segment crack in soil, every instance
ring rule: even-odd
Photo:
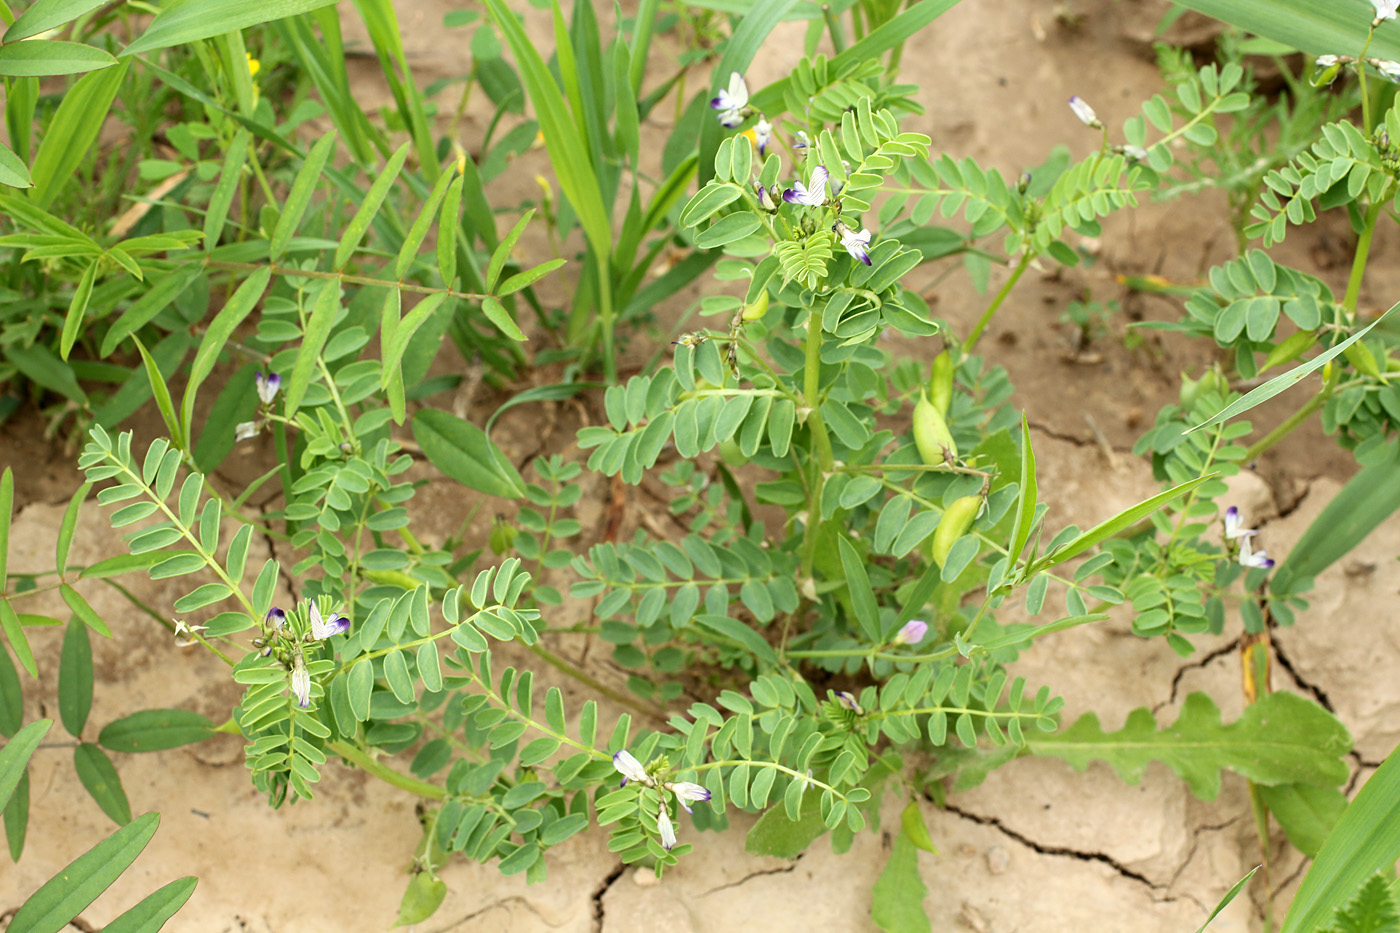
[[[447,933],[451,930],[459,928],[480,916],[497,909],[505,909],[507,905],[518,903],[542,921],[549,927],[557,927],[558,924],[550,924],[525,897],[518,895],[513,895],[492,902],[442,928],[440,933]]]
[[[1091,437],[1082,438],[1072,434],[1056,430],[1036,421],[1028,421],[1029,427],[1053,439],[1059,440],[1080,447],[1098,446],[1097,442]]]
[[[1281,667],[1288,672],[1295,682],[1328,712],[1336,716],[1336,711],[1327,693],[1320,687],[1308,681],[1301,676],[1287,656],[1281,644],[1278,639],[1271,639],[1274,655]]]
[[[297,590],[288,568],[282,565],[280,559],[277,563],[279,576],[287,587],[287,591],[295,597]],[[262,537],[268,549],[268,554],[270,558],[277,560],[277,552],[273,538],[268,531],[263,531]],[[262,516],[264,528],[268,527],[267,516],[269,509],[265,504],[259,510]]]
[[[591,893],[592,909],[592,933],[602,933],[605,913],[603,899],[607,892],[621,877],[626,869],[625,864],[619,861],[612,869],[600,882]]]
[[[961,809],[946,802],[943,808],[948,812],[981,825],[992,827],[1013,840],[1040,854],[1051,856],[1066,856],[1083,861],[1096,862],[1106,865],[1122,876],[1140,883],[1156,894],[1168,887],[1154,883],[1144,875],[1123,865],[1104,853],[1084,852],[1066,847],[1049,845],[1038,842],[1008,827],[997,817],[985,816]],[[1174,896],[1163,898],[1158,902],[1170,902],[1178,899]]]
[[[1187,672],[1203,668],[1218,659],[1234,652],[1239,646],[1239,638],[1202,656],[1199,660],[1184,665],[1178,669],[1172,680],[1169,699],[1153,707],[1154,714],[1166,705],[1177,701],[1180,682]]]
[[[700,897],[706,897],[723,890],[740,886],[757,877],[779,874],[791,873],[806,853],[799,853],[788,865],[782,867],[755,871],[748,874],[739,880],[721,885],[704,892]]]

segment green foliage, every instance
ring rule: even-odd
[[[1369,877],[1346,907],[1340,907],[1323,933],[1391,933],[1400,928],[1400,911],[1397,906],[1390,879],[1382,872]]]
[[[1137,784],[1150,761],[1160,761],[1172,769],[1200,800],[1212,800],[1219,794],[1221,770],[1233,770],[1257,784],[1274,785],[1302,783],[1333,787],[1347,779],[1347,767],[1342,758],[1351,748],[1350,736],[1339,721],[1316,704],[1290,693],[1271,693],[1245,708],[1243,716],[1228,725],[1222,724],[1219,709],[1206,693],[1194,692],[1187,696],[1175,724],[1159,731],[1150,711],[1143,707],[1131,712],[1122,730],[1107,734],[1101,729],[1096,714],[1088,713],[1058,734],[1033,738],[1028,746],[1033,753],[1061,758],[1082,771],[1092,759],[1106,761],[1128,783]]]

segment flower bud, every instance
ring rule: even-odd
[[[958,498],[944,512],[933,534],[931,556],[934,562],[941,568],[944,564],[954,543],[970,529],[981,507],[983,497],[979,494]]]
[[[957,448],[943,416],[925,394],[921,392],[914,411],[913,424],[913,432],[916,446],[925,465],[936,466],[946,464],[948,456],[957,457]]]

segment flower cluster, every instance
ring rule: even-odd
[[[1239,549],[1238,560],[1243,566],[1270,570],[1275,564],[1275,560],[1267,557],[1267,552],[1263,550],[1253,551],[1249,540],[1259,534],[1258,530],[1245,528],[1238,509],[1234,506],[1229,506],[1224,517],[1224,531],[1227,542],[1236,541]]]
[[[275,373],[270,375],[260,372],[255,375],[256,390],[260,403],[261,408],[264,413],[271,405],[281,388],[281,377]],[[239,423],[235,429],[235,443],[253,437],[259,433],[264,423],[261,417],[252,421]]]
[[[263,624],[263,635],[252,642],[265,658],[274,655],[290,671],[290,690],[302,709],[309,708],[311,681],[304,655],[304,648],[349,631],[350,620],[337,611],[324,614],[315,600],[306,600],[304,613],[299,613],[295,608],[290,616],[282,609],[274,607],[268,612]]]
[[[814,207],[834,206],[837,216],[832,225],[832,230],[842,245],[852,257],[867,265],[871,265],[868,248],[873,234],[867,229],[856,230],[840,220],[839,186],[830,177],[828,169],[822,165],[816,165],[806,185],[800,179],[782,193],[782,201],[791,204]],[[748,105],[749,95],[745,80],[739,72],[732,72],[727,88],[720,90],[710,103],[721,125],[727,128],[736,128],[757,111]],[[755,125],[741,134],[757,147],[760,157],[764,157],[773,134],[773,125],[760,113]],[[776,189],[770,190],[755,182],[758,205],[763,210],[774,214],[778,209]],[[796,131],[792,145],[793,151],[808,151],[812,145],[806,132]]]
[[[711,800],[711,791],[694,782],[673,782],[659,781],[629,752],[624,749],[613,755],[613,763],[616,770],[624,776],[620,786],[624,786],[631,780],[657,790],[668,790],[674,794],[681,807],[693,814],[690,802]],[[660,807],[657,822],[657,828],[663,847],[668,851],[677,844],[674,827],[668,811],[668,805],[664,792],[660,796]]]

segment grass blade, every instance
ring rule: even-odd
[[[262,23],[296,15],[334,4],[338,0],[261,0],[253,4],[245,0],[178,0],[163,9],[151,22],[145,31],[120,54],[125,57],[204,39]]]
[[[84,14],[105,4],[108,0],[37,0],[34,4],[20,14],[4,34],[3,42],[10,43],[29,38],[69,22]]]
[[[209,325],[193,359],[181,407],[181,421],[187,437],[191,436],[194,403],[197,391],[213,369],[221,352],[234,332],[261,298],[270,280],[271,270],[267,267],[260,267],[242,284]]]
[[[10,529],[13,505],[13,471],[11,467],[6,467],[0,477],[0,593],[4,593],[6,585],[7,561]]]
[[[239,129],[231,143],[224,161],[220,179],[210,200],[203,225],[205,251],[211,251],[218,245],[245,161],[250,137],[247,129]]]
[[[40,144],[31,167],[34,186],[30,193],[39,207],[47,207],[77,175],[77,167],[93,148],[127,70],[127,62],[117,66],[85,75],[65,94]]]

